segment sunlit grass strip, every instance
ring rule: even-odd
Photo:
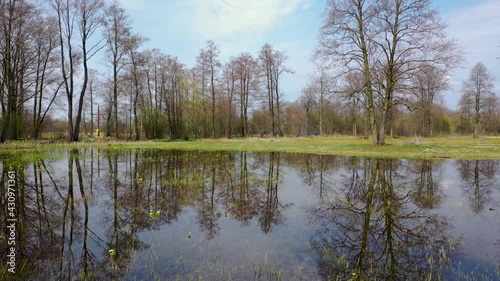
[[[212,151],[229,151],[282,152],[367,157],[390,158],[430,159],[437,158],[470,159],[500,159],[500,137],[480,138],[476,139],[463,137],[431,138],[387,138],[387,144],[383,146],[374,146],[370,140],[351,137],[299,137],[297,138],[273,138],[219,139],[213,140],[209,139],[188,141],[176,141],[160,140],[136,142],[118,142],[111,140],[97,140],[93,142],[86,142],[71,144],[66,143],[60,144],[45,144],[33,142],[11,142],[0,146],[0,153],[15,153],[22,150],[32,151],[68,148],[79,148],[90,147],[116,149],[166,149]]]

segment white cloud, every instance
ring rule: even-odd
[[[140,9],[140,8],[145,6],[143,1],[131,0],[119,0],[119,2],[124,9],[128,11],[128,10],[133,9]]]
[[[196,9],[196,25],[198,28],[197,32],[203,37],[213,39],[221,38],[232,35],[239,32],[245,32],[249,37],[253,34],[268,31],[281,18],[295,13],[300,10],[310,8],[312,0],[216,0],[212,1],[200,0],[194,0]]]

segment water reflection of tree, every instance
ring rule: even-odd
[[[329,202],[325,201],[311,210],[313,220],[318,229],[311,242],[318,256],[318,265],[321,276],[327,280],[345,280],[354,276],[358,280],[421,280],[439,276],[439,262],[450,251],[445,233],[447,225],[441,217],[428,214],[412,204],[407,190],[400,185],[395,173],[397,162],[389,160],[367,160],[358,170],[359,176],[351,177],[352,181],[344,182],[340,193]]]
[[[474,213],[479,214],[484,211],[485,206],[490,203],[492,199],[491,195],[494,185],[496,169],[498,162],[494,160],[458,160],[457,163],[460,176],[463,182],[462,189],[468,198],[470,207]]]
[[[436,208],[440,204],[443,197],[444,196],[439,182],[434,180],[434,174],[439,167],[441,163],[431,160],[417,160],[409,162],[408,168],[410,175],[415,175],[413,182],[414,189],[412,192],[412,197],[415,203],[420,207],[426,209],[431,209]]]
[[[261,201],[259,205],[260,213],[259,221],[261,225],[261,228],[264,233],[268,233],[272,230],[272,226],[282,224],[284,220],[283,211],[290,205],[283,205],[279,202],[278,189],[280,181],[280,154],[272,152],[269,155],[269,160],[267,178],[264,182],[265,186],[265,199]]]
[[[144,207],[160,211],[162,215],[156,220],[162,223],[169,223],[175,221],[182,211],[191,206],[195,209],[199,229],[206,234],[207,239],[212,239],[219,234],[219,221],[222,216],[226,217],[230,216],[238,220],[244,225],[248,225],[251,220],[257,213],[257,203],[259,196],[256,183],[249,168],[246,151],[236,155],[232,153],[214,152],[203,153],[174,151],[146,151],[140,153],[142,157],[139,161],[137,171],[138,178],[131,181],[140,183],[146,191],[145,197],[142,201],[148,204]]]
[[[42,161],[36,158],[33,164],[16,157],[2,160],[2,175],[0,182],[1,189],[0,194],[0,234],[6,239],[0,239],[0,263],[0,272],[5,272],[5,276],[0,275],[0,279],[8,278],[5,259],[10,247],[7,243],[8,231],[5,224],[8,217],[6,189],[8,171],[15,171],[16,175],[15,197],[16,237],[16,279],[29,280],[35,277],[43,276],[43,268],[38,260],[44,260],[49,264],[57,262],[54,258],[57,254],[60,242],[60,233],[54,230],[61,222],[61,215],[59,211],[63,202],[52,194],[42,178]],[[33,172],[35,181],[27,179],[27,175]],[[24,270],[18,270],[22,266]]]
[[[256,185],[253,174],[249,171],[248,156],[248,152],[240,152],[238,156],[230,166],[227,176],[223,178],[222,185],[228,187],[220,194],[225,198],[224,203],[228,213],[225,212],[225,216],[231,215],[240,222],[242,226],[248,226],[253,218],[257,215],[258,205],[258,198],[260,197],[260,193]]]
[[[200,197],[199,204],[197,208],[197,213],[198,223],[201,231],[206,231],[207,239],[213,239],[219,233],[220,229],[218,222],[221,216],[221,212],[217,210],[219,198],[216,193],[216,168],[215,163],[211,163],[208,172],[205,166],[203,168],[204,173],[209,180],[208,189],[205,183],[201,186],[203,187]]]
[[[13,169],[17,174],[17,190],[19,194],[18,211],[18,223],[17,234],[19,238],[18,245],[18,264],[23,266],[18,275],[19,280],[67,280],[74,280],[78,278],[89,280],[100,280],[109,275],[102,262],[102,258],[99,249],[94,246],[99,239],[89,225],[90,215],[88,194],[92,192],[92,181],[86,181],[90,174],[82,164],[80,152],[76,150],[70,150],[66,155],[66,160],[53,160],[45,161],[41,158],[33,159],[32,163],[24,162]]]
[[[139,233],[144,230],[158,230],[162,225],[175,222],[182,213],[193,211],[198,217],[198,227],[210,240],[219,234],[219,221],[224,217],[237,220],[245,227],[256,221],[265,233],[271,232],[273,227],[284,222],[284,212],[288,206],[280,202],[279,189],[282,185],[282,155],[276,153],[255,155],[242,152],[237,154],[216,152],[204,153],[172,151],[140,150],[124,151],[87,149],[66,151],[64,160],[50,161],[39,160],[17,165],[18,187],[19,224],[20,252],[19,257],[27,275],[48,280],[70,280],[74,279],[99,280],[120,279],[126,272],[134,253],[149,246],[139,239]],[[4,163],[0,183],[4,186],[8,165]],[[1,250],[7,249],[4,240],[0,240]],[[109,249],[115,250],[115,255],[110,258]],[[150,211],[160,214],[151,217]],[[3,207],[1,217],[5,218],[5,211]],[[2,188],[2,201],[6,193]]]
[[[131,198],[130,193],[137,194],[137,185],[134,189],[134,183],[131,184],[132,189],[128,183],[121,182],[119,178],[127,179],[127,177],[119,173],[120,167],[118,160],[120,154],[117,152],[108,151],[106,156],[108,164],[109,179],[107,188],[110,192],[111,198],[109,202],[113,211],[112,213],[107,212],[103,213],[104,222],[108,224],[106,229],[107,241],[107,247],[103,249],[104,255],[108,255],[108,249],[114,250],[114,255],[104,261],[112,273],[113,279],[119,279],[126,271],[126,269],[131,260],[131,252],[140,250],[148,246],[138,238],[138,232],[148,225],[138,224],[136,213],[133,211],[138,209],[135,205],[138,201]]]
[[[291,164],[297,168],[300,176],[303,180],[305,185],[314,187],[314,190],[317,191],[319,199],[323,201],[325,195],[330,193],[334,186],[335,181],[334,177],[334,173],[339,167],[339,163],[343,157],[322,155],[299,154],[285,155],[289,164]]]

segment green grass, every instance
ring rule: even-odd
[[[387,138],[385,146],[374,146],[370,140],[351,137],[298,137],[296,138],[271,138],[221,139],[212,140],[208,139],[189,141],[175,141],[161,140],[134,142],[120,142],[109,140],[83,141],[79,143],[48,143],[24,141],[7,143],[0,145],[0,153],[14,153],[22,151],[40,151],[58,149],[93,147],[116,149],[165,149],[211,151],[223,150],[228,151],[283,152],[366,157],[426,159],[437,158],[472,159],[500,159],[500,137],[494,137],[480,138],[476,139],[464,137],[430,138]]]

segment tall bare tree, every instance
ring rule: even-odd
[[[473,137],[476,138],[478,137],[478,129],[485,104],[486,99],[494,95],[493,90],[494,89],[493,78],[491,74],[483,63],[479,62],[471,69],[469,76],[467,80],[463,82],[462,90],[463,96],[462,100],[471,102],[473,110],[472,110],[474,126]]]
[[[335,78],[330,74],[326,68],[319,66],[316,73],[311,76],[310,80],[308,85],[310,88],[311,93],[316,100],[318,105],[319,117],[319,133],[322,135],[324,132],[323,128],[324,126],[323,122],[324,118],[324,112],[328,101],[334,93],[335,83]]]
[[[205,95],[206,85],[207,81],[210,85],[210,91],[209,96],[211,107],[211,131],[210,136],[215,139],[216,135],[215,132],[216,106],[217,96],[216,89],[216,85],[218,81],[219,77],[218,78],[219,71],[222,66],[219,59],[220,50],[220,46],[212,41],[207,41],[204,49],[201,49],[197,60],[200,65],[201,73],[201,81],[203,92]]]
[[[500,133],[500,100],[495,94],[488,96],[485,100],[485,106],[483,110],[483,118],[485,133],[490,134],[496,134]]]
[[[241,53],[236,59],[236,75],[239,85],[238,93],[240,104],[241,135],[243,137],[247,137],[248,133],[248,122],[249,98],[251,90],[255,89],[257,80],[258,62],[251,54],[247,53]]]
[[[144,80],[145,73],[144,69],[146,62],[145,55],[138,49],[148,40],[140,35],[136,35],[130,37],[127,43],[128,55],[130,62],[129,77],[132,81],[133,87],[133,98],[132,103],[134,119],[135,139],[137,142],[140,138],[139,122],[138,113],[138,109],[139,99],[143,90],[143,85],[142,80]]]
[[[307,135],[311,134],[313,129],[312,130],[313,116],[312,118],[314,108],[317,107],[317,99],[315,95],[315,91],[314,85],[308,84],[302,91],[298,101],[305,111],[305,124],[301,133]]]
[[[447,38],[445,31],[446,26],[441,20],[436,10],[431,7],[430,0],[386,0],[382,1],[368,0],[328,0],[326,10],[326,17],[319,36],[319,46],[316,57],[338,67],[342,76],[354,71],[362,72],[367,114],[372,138],[374,144],[385,144],[386,125],[390,118],[395,96],[403,91],[408,80],[417,69],[418,65],[424,62],[428,64],[449,68],[457,65],[461,58],[461,54],[454,41]]]
[[[165,63],[161,66],[162,76],[163,78],[161,83],[164,90],[165,114],[167,116],[170,134],[170,138],[175,140],[180,138],[182,133],[182,103],[183,101],[181,88],[183,76],[185,71],[184,65],[180,63],[177,57],[166,56]]]
[[[267,91],[267,95],[269,110],[271,117],[271,132],[274,137],[276,134],[275,106],[275,96],[274,91],[275,91],[273,75],[273,47],[269,44],[265,44],[262,48],[260,52],[259,57],[260,67],[265,76],[265,82]]]
[[[411,98],[412,99],[410,107],[415,111],[416,111],[421,118],[422,132],[425,136],[433,137],[433,118],[435,102],[439,95],[448,89],[449,89],[450,83],[446,70],[432,65],[422,64],[411,80],[411,84],[410,88]]]
[[[54,103],[63,84],[57,74],[59,67],[57,54],[57,50],[59,46],[59,42],[57,38],[57,21],[53,18],[49,18],[39,17],[37,21],[36,31],[33,35],[33,39],[32,43],[35,50],[33,68],[34,73],[33,98],[33,123],[32,138],[38,139],[43,123],[46,118],[49,111]]]
[[[228,121],[226,131],[226,137],[231,139],[233,132],[233,102],[235,98],[236,86],[236,60],[232,57],[229,62],[224,65],[222,78],[223,82],[223,87],[225,92],[227,96],[227,105],[229,110],[228,115]]]
[[[0,142],[4,142],[9,139],[16,139],[21,137],[21,129],[24,102],[29,98],[26,93],[30,81],[26,81],[29,74],[29,68],[33,59],[33,54],[30,49],[30,44],[31,38],[35,31],[35,25],[32,19],[36,17],[37,12],[34,6],[28,1],[4,0],[0,2],[0,64],[2,68],[0,76],[0,80],[2,124]]]
[[[285,63],[288,59],[288,57],[284,51],[275,51],[273,57],[274,55],[273,64],[273,68],[272,66],[273,73],[275,92],[276,103],[277,119],[278,132],[280,137],[284,137],[281,121],[281,116],[280,99],[283,94],[280,90],[280,79],[283,74],[288,73],[294,74],[292,69],[285,65]]]
[[[276,127],[280,136],[283,136],[281,121],[280,99],[282,94],[280,91],[280,79],[283,73],[294,73],[291,69],[284,64],[288,58],[288,57],[284,51],[274,50],[272,46],[266,43],[262,48],[259,55],[259,60],[261,71],[265,76],[266,82],[265,82],[267,90],[267,96],[271,118],[272,135],[276,137]]]
[[[355,137],[358,133],[358,120],[360,116],[360,112],[362,108],[366,108],[366,95],[364,95],[365,91],[365,87],[363,83],[363,73],[359,72],[351,72],[344,77],[344,85],[340,86],[339,94],[350,103],[352,123],[352,133]],[[368,135],[368,130],[365,129],[366,138]]]
[[[118,121],[118,102],[119,80],[119,74],[125,65],[125,61],[129,45],[128,45],[131,35],[131,20],[120,5],[118,1],[114,0],[106,11],[106,17],[104,23],[104,34],[107,44],[107,54],[108,54],[112,69],[113,93],[113,106],[114,130],[115,138],[119,140]]]
[[[103,0],[49,0],[56,14],[58,23],[58,31],[61,61],[61,70],[64,83],[64,89],[66,93],[68,110],[68,125],[69,141],[79,141],[80,125],[81,121],[84,99],[87,89],[89,74],[88,62],[102,47],[101,40],[93,40],[92,38],[101,25],[104,8],[104,4]],[[81,86],[79,91],[76,88],[76,80],[82,67],[83,69]],[[73,109],[75,98],[78,98],[77,112],[75,122],[73,119]],[[75,32],[79,35],[78,40]]]
[[[100,73],[95,69],[89,69],[88,91],[88,95],[86,95],[87,99],[87,106],[86,110],[90,110],[89,114],[90,124],[90,135],[92,136],[94,133],[95,118],[97,118],[97,122],[100,128],[101,113],[99,105],[97,112],[95,106],[96,100],[100,94],[101,89],[102,85],[102,80],[98,77],[100,77]],[[100,137],[100,132],[99,135]]]
[[[208,126],[207,117],[206,100],[205,96],[206,96],[208,70],[207,67],[206,57],[204,49],[201,49],[196,59],[197,63],[195,69],[195,75],[199,83],[199,87],[201,91],[201,103],[203,113],[202,124],[203,129],[202,132],[203,137],[208,137]]]

